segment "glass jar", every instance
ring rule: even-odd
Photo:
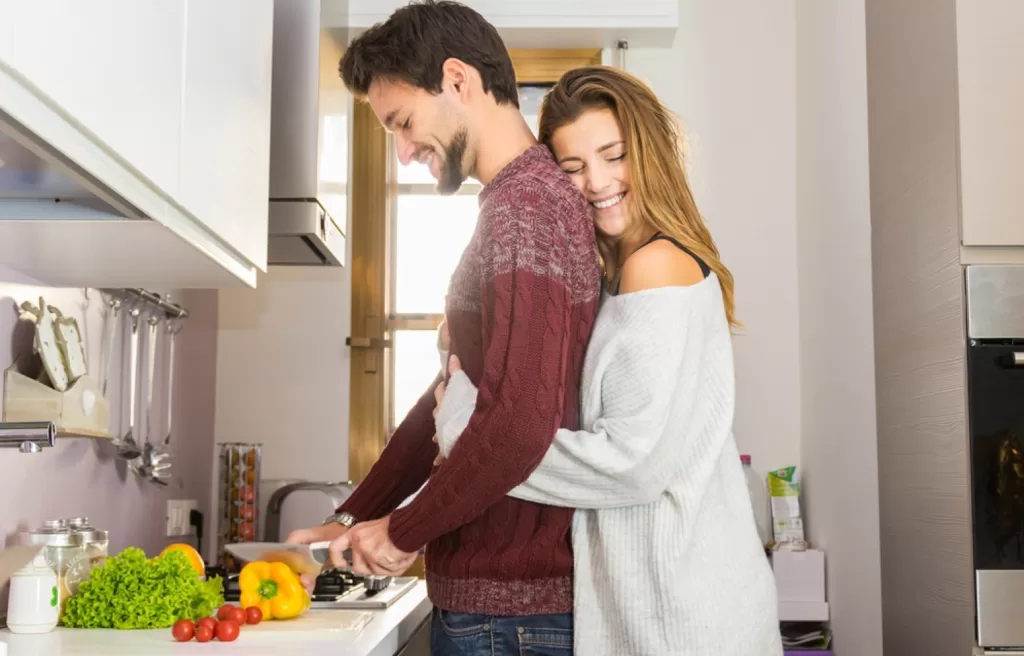
[[[107,531],[95,528],[91,526],[87,517],[79,517],[65,520],[67,526],[72,533],[81,536],[82,540],[83,553],[70,564],[69,562],[65,583],[68,590],[71,595],[77,594],[78,588],[83,581],[87,580],[93,568],[103,564],[108,555],[109,540]]]
[[[66,584],[66,579],[69,566],[85,553],[82,536],[69,528],[64,520],[46,520],[41,527],[19,534],[19,539],[22,544],[43,546],[42,553],[47,563],[55,572],[57,579],[59,621],[63,618],[66,602],[71,593]]]

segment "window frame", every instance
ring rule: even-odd
[[[396,158],[387,134],[366,104],[356,101],[353,114],[352,169],[352,321],[351,334],[371,346],[351,348],[349,447],[349,480],[357,484],[363,480],[382,451],[391,433],[394,359],[390,350],[395,330],[436,330],[444,314],[392,314],[390,310],[395,291],[394,258],[397,195],[417,192],[436,193],[433,184],[398,184],[394,170]],[[582,66],[602,64],[602,50],[592,49],[509,49],[519,86],[553,85],[566,71]],[[460,193],[477,194],[481,187],[478,183],[468,183]]]

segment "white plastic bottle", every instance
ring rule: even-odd
[[[759,537],[763,546],[767,546],[772,541],[773,537],[768,494],[766,481],[752,468],[750,455],[742,453],[740,457],[747,485]]]

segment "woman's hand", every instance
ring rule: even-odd
[[[435,407],[433,411],[433,415],[436,420],[439,408],[444,398],[446,388],[446,384],[442,380],[435,389],[434,393],[435,399]],[[461,370],[461,364],[457,356],[451,355],[448,361],[448,371],[449,377],[457,372]],[[434,461],[434,466],[439,466],[445,459],[443,455],[439,452]],[[435,444],[439,441],[436,432],[432,439]]]

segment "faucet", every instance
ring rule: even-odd
[[[264,535],[264,542],[280,542],[281,509],[284,501],[292,492],[306,490],[320,491],[327,495],[335,508],[339,507],[351,494],[354,488],[350,482],[314,482],[306,481],[285,485],[275,491],[269,499],[266,512]]]
[[[55,422],[0,422],[0,448],[16,448],[22,453],[39,453],[43,447],[55,447],[56,431]]]

